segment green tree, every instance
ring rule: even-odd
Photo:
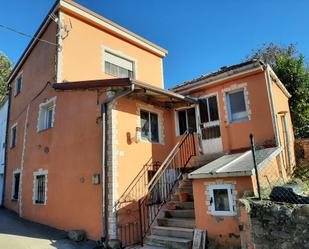
[[[264,45],[260,48],[253,51],[253,55],[246,59],[260,59],[266,63],[270,64],[274,71],[292,96],[289,101],[291,115],[296,137],[309,137],[309,72],[303,55],[296,50],[295,45],[292,44],[287,47],[282,47],[271,42],[269,45]]]
[[[2,101],[6,95],[8,90],[7,89],[7,80],[9,75],[10,75],[12,68],[12,63],[8,58],[7,56],[0,52],[0,102],[2,102]]]

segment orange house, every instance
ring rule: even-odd
[[[56,2],[35,35],[50,43],[32,40],[15,67],[9,79],[10,95],[6,180],[4,203],[5,207],[15,211],[23,218],[64,230],[84,229],[90,239],[119,239],[125,245],[144,243],[164,245],[165,241],[173,241],[186,248],[192,243],[192,229],[196,227],[207,230],[210,236],[224,238],[227,233],[237,233],[233,218],[226,221],[233,223],[233,231],[227,231],[207,223],[217,215],[202,211],[208,209],[204,183],[209,182],[207,162],[216,163],[220,158],[234,164],[233,152],[243,159],[242,153],[250,148],[249,133],[255,134],[256,143],[271,150],[261,162],[261,169],[278,168],[278,177],[287,178],[295,163],[293,149],[293,132],[288,104],[289,94],[269,66],[257,61],[251,61],[221,69],[168,90],[164,89],[162,61],[167,51],[95,13],[69,0],[61,0]],[[171,220],[177,224],[161,226],[159,220],[166,203],[170,201],[185,171],[193,181],[193,197],[185,204],[178,204],[186,207],[189,211],[181,210],[189,215],[190,228],[183,227],[183,219]],[[215,177],[219,182],[228,181],[230,189],[239,190],[235,198],[245,191],[257,191],[248,163],[245,175],[228,172]],[[162,231],[170,237],[162,236]]]

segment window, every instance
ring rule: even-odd
[[[15,89],[14,96],[16,96],[21,92],[22,86],[22,75],[21,75],[17,77],[15,81]]]
[[[148,140],[152,142],[159,142],[159,132],[158,115],[148,111],[142,110],[140,111],[141,129],[141,135],[142,139],[144,139]]]
[[[235,215],[232,191],[232,186],[229,184],[223,184],[221,185],[210,185],[208,186],[210,194],[210,200],[211,214],[214,215],[224,215],[229,216]]]
[[[12,200],[18,200],[19,196],[20,180],[20,176],[21,176],[20,172],[16,172],[14,173],[13,174],[13,181],[12,196]]]
[[[178,135],[180,135],[184,134],[187,130],[191,132],[196,132],[196,123],[195,108],[188,108],[190,109],[181,110],[177,111],[178,127]]]
[[[242,88],[241,90],[233,91],[234,92],[229,92],[226,94],[227,100],[227,105],[229,116],[229,120],[230,122],[234,122],[248,119],[248,113],[245,100],[244,91]]]
[[[216,96],[212,96],[204,99],[200,99],[199,104],[200,113],[201,123],[206,123],[219,120],[219,114],[218,109],[217,98]]]
[[[17,124],[14,124],[11,128],[11,140],[10,147],[12,148],[16,147],[17,141]]]
[[[36,130],[40,131],[48,129],[53,127],[54,123],[54,115],[55,110],[56,98],[53,98],[44,103],[40,104],[39,110],[38,129]]]
[[[46,175],[44,174],[40,175],[35,175],[35,190],[34,203],[37,204],[46,204]]]
[[[134,72],[133,67],[134,69],[134,63],[131,61],[116,55],[107,51],[105,51],[105,58],[104,56],[105,62],[104,61],[105,65],[104,64],[105,69],[105,73],[121,78],[134,78]]]

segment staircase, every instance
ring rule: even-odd
[[[175,193],[171,196],[171,200],[162,208],[162,212],[156,220],[155,224],[151,227],[151,231],[150,235],[146,236],[145,241],[146,249],[148,245],[149,246],[155,246],[163,248],[180,249],[188,249],[192,247],[193,236],[194,232],[195,224],[195,217],[193,197],[192,188],[192,181],[187,179],[185,174],[182,180],[179,181],[179,184],[175,191]],[[189,193],[189,200],[185,202],[181,202],[179,199],[179,193]]]

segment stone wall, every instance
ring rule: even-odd
[[[273,202],[267,201],[240,200],[238,204],[240,213],[239,220],[239,225],[241,232],[241,239],[242,249],[293,249],[291,248],[304,249],[309,248],[309,205],[278,204]]]

